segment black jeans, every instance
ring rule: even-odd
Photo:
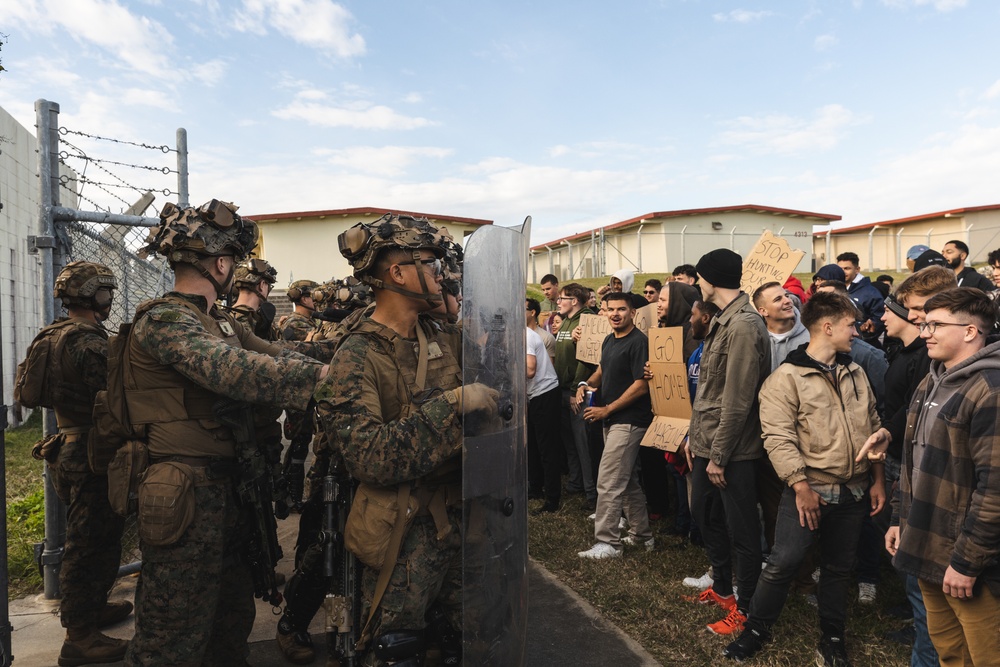
[[[527,442],[529,491],[533,493],[544,492],[547,503],[556,505],[560,503],[561,489],[561,474],[560,451],[562,444],[560,433],[560,419],[561,391],[558,385],[551,390],[528,400],[527,422],[528,444]]]
[[[757,462],[753,460],[729,462],[725,468],[726,489],[720,489],[709,481],[706,470],[709,460],[695,455],[691,480],[692,486],[692,513],[699,526],[713,570],[715,592],[724,596],[732,595],[732,581],[734,554],[740,609],[745,611],[753,598],[762,563],[761,525],[758,513],[756,485]],[[720,519],[720,506],[724,511],[724,519]]]
[[[847,492],[843,503],[820,505],[820,525],[818,531],[801,526],[795,500],[795,491],[786,487],[781,500],[777,518],[775,544],[767,564],[761,573],[757,589],[752,602],[746,627],[761,630],[769,629],[776,621],[785,603],[790,585],[800,564],[812,546],[818,539],[821,576],[817,594],[821,630],[824,635],[843,636],[845,632],[848,584],[864,519],[870,510],[867,492],[861,500],[856,500]]]

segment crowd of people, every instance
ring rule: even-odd
[[[817,271],[807,289],[797,278],[763,284],[750,295],[741,291],[742,257],[726,248],[709,252],[694,266],[679,266],[664,283],[650,278],[639,295],[632,293],[633,272],[620,271],[595,293],[578,283],[561,284],[551,273],[541,280],[545,302],[526,299],[528,331],[528,485],[534,516],[564,511],[560,494],[583,494],[583,511],[593,512],[595,543],[578,553],[581,559],[619,559],[630,548],[656,549],[651,521],[665,520],[665,532],[704,547],[711,566],[706,574],[691,573],[682,583],[698,590],[689,601],[719,607],[721,618],[706,628],[732,639],[721,655],[740,662],[764,651],[790,591],[800,591],[818,608],[821,632],[816,664],[841,667],[850,665],[844,636],[852,578],[862,605],[877,600],[882,559],[890,557],[908,598],[899,614],[914,621],[890,638],[912,645],[911,666],[997,665],[1000,654],[1000,477],[1000,335],[996,299],[1000,293],[1000,249],[988,255],[993,281],[968,265],[969,247],[956,239],[937,252],[919,244],[907,252],[908,276],[898,284],[886,274],[873,281],[861,272],[858,255],[847,251]],[[676,453],[639,445],[652,420],[648,339],[634,324],[636,309],[655,302],[659,327],[682,327],[692,409],[686,441]],[[576,359],[582,314],[607,316],[610,327],[597,366]]]

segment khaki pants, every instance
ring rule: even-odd
[[[1000,602],[984,584],[974,598],[967,600],[959,600],[944,593],[941,585],[918,580],[927,613],[928,632],[936,650],[942,667],[981,667],[1000,664]]]
[[[619,522],[623,512],[628,522],[630,534],[642,541],[650,539],[652,534],[649,524],[645,496],[640,485],[637,465],[638,451],[646,428],[623,424],[616,424],[604,428],[605,447],[600,463],[597,484],[597,501],[595,523],[595,539],[610,544],[616,548],[621,548]]]

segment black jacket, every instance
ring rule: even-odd
[[[881,320],[884,310],[884,298],[878,290],[871,284],[871,280],[867,277],[863,277],[860,281],[849,283],[848,288],[849,296],[861,311],[861,324],[870,319],[874,327],[874,333],[862,333],[862,338],[877,347],[881,346],[876,342],[884,330],[884,325]]]
[[[917,387],[929,371],[930,359],[927,354],[926,341],[919,337],[908,346],[904,346],[900,343],[889,347],[888,353],[889,367],[885,375],[885,391],[884,398],[886,419],[884,425],[893,437],[887,453],[898,461],[902,457],[902,444],[905,432],[907,409]]]
[[[994,291],[995,287],[992,281],[987,278],[971,267],[967,266],[959,273],[955,276],[960,287],[970,287],[977,288],[986,292]]]

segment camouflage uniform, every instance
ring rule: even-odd
[[[236,441],[232,430],[218,421],[213,407],[223,398],[258,405],[305,408],[322,367],[315,361],[253,335],[249,329],[199,295],[174,292],[140,306],[125,346],[124,389],[132,425],[144,429],[151,464],[140,485],[139,525],[143,562],[137,594],[136,633],[126,656],[125,665],[246,665],[247,639],[255,616],[254,587],[244,547],[251,534],[251,507],[242,507],[235,488]],[[175,267],[190,263],[219,294],[228,289],[228,280],[220,280],[200,260],[228,254],[242,260],[257,243],[257,225],[236,215],[234,206],[214,201],[198,209],[163,206],[160,227],[153,230],[140,254],[159,253]],[[193,480],[193,512],[180,522],[176,538],[155,541],[148,538],[160,524],[153,520],[181,505],[192,496],[168,495],[169,489],[148,489],[152,503],[142,501],[156,472],[186,465]]]
[[[305,469],[304,464],[313,435],[313,417],[312,412],[285,410],[284,436],[291,441],[285,456],[284,474],[289,483],[289,489],[291,500],[296,510],[300,509],[303,493]],[[282,330],[282,340],[287,341],[307,341],[316,329],[316,321],[312,318],[293,312],[286,321]]]
[[[143,568],[137,598],[137,628],[126,661],[130,665],[194,664],[242,665],[248,652],[246,643],[255,615],[250,571],[240,556],[247,532],[239,526],[248,519],[238,506],[231,478],[225,477],[195,488],[195,518],[179,541],[166,547],[142,544]],[[139,392],[156,392],[171,374],[179,376],[187,391],[197,396],[195,387],[203,388],[199,403],[207,407],[222,396],[262,405],[306,405],[319,368],[314,361],[256,337],[242,323],[231,322],[233,336],[225,332],[226,319],[215,306],[204,318],[178,302],[184,300],[203,312],[208,304],[199,296],[169,293],[162,302],[140,306],[129,342],[132,366]],[[184,415],[161,423],[147,422],[151,462],[170,457],[229,461],[235,457],[234,444],[226,429],[209,419]],[[144,423],[144,414],[132,409],[133,423]],[[205,322],[208,318],[216,321],[215,327]],[[159,368],[159,377],[150,370]]]
[[[343,338],[327,378],[317,386],[315,397],[320,421],[355,479],[388,489],[409,481],[428,492],[442,486],[457,487],[460,501],[462,428],[458,413],[441,392],[461,385],[460,338],[435,331],[421,318],[429,344],[441,352],[430,355],[426,385],[431,397],[415,403],[417,354],[415,340],[406,340],[392,330],[365,316]],[[442,529],[429,514],[421,513],[414,521],[405,538],[389,586],[380,603],[380,615],[374,636],[397,630],[421,630],[427,625],[426,614],[433,602],[441,605],[454,628],[461,627],[462,540],[461,535],[461,506],[452,504],[447,508],[448,533],[439,539]],[[366,567],[361,582],[366,605],[371,605],[378,573]]]
[[[60,574],[60,613],[62,625],[67,628],[94,626],[107,603],[108,594],[116,578],[120,560],[124,519],[113,512],[108,501],[107,475],[92,472],[89,464],[87,443],[91,433],[89,412],[77,412],[56,404],[55,409],[63,440],[57,459],[50,467],[56,493],[67,506],[66,544]],[[102,327],[81,321],[66,340],[65,355],[70,364],[62,366],[68,381],[78,385],[92,406],[95,393],[106,387],[108,346],[107,334]],[[57,323],[67,322],[68,318],[60,318]]]

